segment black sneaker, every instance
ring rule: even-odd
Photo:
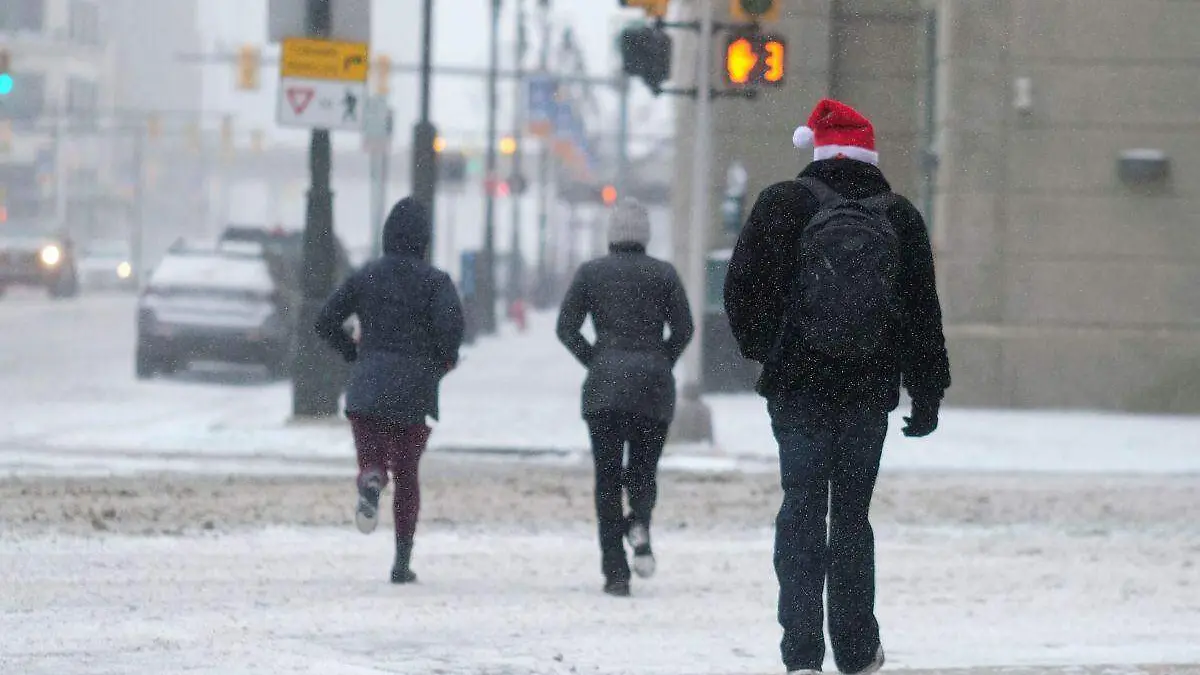
[[[649,529],[645,524],[632,521],[627,532],[626,537],[634,553],[633,570],[639,577],[646,578],[653,576],[656,570],[656,563],[651,546]]]
[[[383,488],[383,480],[377,476],[370,476],[361,482],[358,489],[359,495],[355,515],[355,523],[358,530],[364,534],[368,534],[374,531],[377,525],[380,496]]]
[[[610,580],[605,583],[604,588],[604,593],[616,597],[629,597],[631,594],[629,581],[624,581]]]

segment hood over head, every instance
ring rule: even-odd
[[[384,224],[382,246],[385,254],[409,254],[424,258],[432,238],[432,227],[427,208],[413,197],[406,197],[397,202],[391,210]]]

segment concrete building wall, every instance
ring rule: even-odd
[[[786,0],[782,20],[769,28],[789,37],[788,84],[752,103],[736,100],[717,102],[709,249],[728,245],[716,214],[727,164],[737,158],[749,169],[751,197],[772,181],[794,175],[811,157],[790,148],[790,134],[820,97],[831,93],[862,109],[876,124],[882,166],[897,187],[925,209],[931,224],[955,381],[949,400],[958,405],[1085,408],[1200,412],[1200,116],[1200,3],[1163,0],[1123,3],[1088,0],[912,0]],[[1163,150],[1171,160],[1168,180],[1146,185],[1128,185],[1118,177],[1117,160],[1123,151],[1142,148]],[[686,227],[692,106],[680,105],[676,222]],[[1017,109],[1018,81],[1027,81],[1031,106]],[[924,162],[926,150],[936,151],[936,170]],[[682,53],[676,70],[687,70],[692,55]],[[936,35],[931,35],[927,11],[936,11]],[[926,56],[931,36],[936,47],[932,64]]]
[[[951,331],[956,381],[954,401],[988,405],[1200,411],[1200,153],[1200,68],[1200,4],[1155,0],[1138,3],[1096,3],[1083,0],[1006,0],[987,3],[941,1],[939,133],[943,156],[937,179],[938,250],[942,292]],[[1118,179],[1117,160],[1123,151],[1138,148],[1162,149],[1170,159],[1171,178],[1161,183],[1131,186]],[[1015,95],[1021,78],[1029,78],[1030,108],[1017,110]]]

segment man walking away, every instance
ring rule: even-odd
[[[595,496],[605,593],[616,596],[629,596],[631,574],[622,538],[627,538],[634,553],[634,570],[642,577],[652,576],[656,568],[650,540],[651,518],[657,495],[657,469],[675,407],[675,384],[672,369],[694,334],[688,301],[678,274],[670,264],[645,254],[650,235],[648,211],[636,200],[622,200],[612,212],[609,229],[610,255],[585,263],[576,274],[563,302],[557,326],[558,338],[588,370],[582,393],[582,412],[590,431],[595,470]],[[587,316],[591,315],[597,342],[590,344],[580,332]],[[622,485],[632,512],[623,517]],[[664,340],[664,326],[670,333]],[[629,448],[627,465],[624,449]]]
[[[441,378],[457,364],[464,328],[459,296],[449,276],[424,260],[433,234],[427,210],[416,200],[406,197],[393,207],[383,227],[383,255],[351,276],[328,300],[316,324],[316,331],[353,365],[345,408],[352,427],[359,465],[356,523],[362,533],[372,533],[377,523],[379,498],[391,472],[393,478],[396,552],[390,580],[394,583],[416,582],[410,563],[420,506],[418,465],[431,432],[426,418],[438,419],[438,392]],[[347,318],[357,315],[362,333],[357,345],[343,327]]]
[[[874,610],[875,587],[874,542],[868,515],[891,411],[898,405],[901,382],[912,398],[912,412],[902,432],[908,436],[926,436],[936,429],[940,402],[950,380],[930,243],[922,216],[909,201],[893,192],[877,164],[873,126],[859,112],[838,101],[822,100],[792,139],[798,148],[814,144],[814,160],[796,179],[778,183],[761,192],[733,253],[725,285],[725,307],[742,355],[764,365],[757,389],[766,399],[779,449],[784,498],[776,523],[775,565],[780,587],[778,617],[783,630],[781,649],[785,667],[792,673],[819,673],[825,657],[823,591],[827,590],[829,635],[838,669],[848,673],[871,673],[882,667],[885,658]]]

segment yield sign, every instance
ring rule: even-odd
[[[289,105],[297,116],[302,115],[315,95],[315,91],[312,87],[300,86],[293,86],[286,89],[286,97]]]

